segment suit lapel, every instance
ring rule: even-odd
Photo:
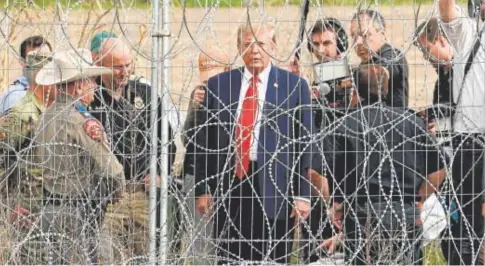
[[[268,108],[273,109],[277,104],[277,88],[275,87],[277,75],[277,70],[275,67],[271,67],[271,68],[268,79],[266,91],[264,107],[262,111],[263,111],[263,114],[268,114],[266,113],[270,110],[267,110]]]
[[[230,98],[229,107],[232,111],[232,115],[235,116],[237,107],[238,107],[240,94],[241,91],[242,79],[244,69],[243,68],[239,68],[231,72],[230,79]]]

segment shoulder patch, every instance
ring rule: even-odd
[[[96,141],[103,141],[103,130],[101,125],[99,121],[95,119],[90,119],[86,120],[83,126],[83,128],[87,135],[91,138]]]

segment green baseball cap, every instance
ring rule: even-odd
[[[91,40],[90,47],[91,52],[98,53],[100,52],[101,45],[103,42],[105,40],[109,38],[117,38],[117,35],[111,32],[106,31],[102,31],[96,33]]]

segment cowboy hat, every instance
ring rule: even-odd
[[[109,68],[94,66],[92,62],[91,52],[87,49],[78,49],[74,50],[70,49],[56,53],[53,57],[53,60],[45,65],[38,73],[36,79],[36,83],[40,85],[52,85],[80,80],[84,78],[95,77],[113,73]]]

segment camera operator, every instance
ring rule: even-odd
[[[384,65],[390,74],[389,87],[389,94],[386,100],[389,107],[407,107],[407,93],[409,85],[408,78],[409,74],[407,61],[403,52],[393,47],[387,42],[386,25],[383,16],[377,11],[369,9],[365,9],[355,13],[351,21],[351,35],[355,44],[355,49],[357,54],[361,60],[361,64],[375,64]]]
[[[305,245],[304,254],[306,262],[315,262],[319,260],[319,255],[326,256],[326,254],[319,254],[318,246],[325,240],[331,238],[336,232],[328,221],[326,213],[328,208],[327,204],[323,202],[323,197],[328,197],[331,193],[328,189],[327,179],[313,171],[310,174],[310,179],[315,188],[312,194],[312,206],[314,206],[308,218],[308,226],[303,226],[303,239],[309,242]],[[339,63],[348,46],[348,38],[341,22],[334,18],[326,18],[315,22],[311,29],[308,39],[308,49],[317,60],[317,64],[314,64],[315,69],[325,70],[321,66],[326,64]],[[322,80],[323,78],[318,71],[314,71],[315,75],[312,87],[313,92],[312,97],[312,102],[315,107],[313,112],[316,129],[323,130],[326,124],[333,119],[332,112],[325,112],[327,103],[324,99],[333,94],[331,86],[327,83],[335,83],[334,80]],[[321,158],[318,155],[319,151],[315,148],[314,153],[314,158]],[[324,81],[326,81],[326,87],[322,86]],[[330,64],[328,68],[332,67]]]
[[[452,111],[452,81],[453,69],[451,64],[453,55],[452,49],[446,36],[437,18],[432,18],[418,25],[416,31],[416,35],[414,44],[423,54],[423,58],[432,64],[438,75],[434,88],[433,97],[433,106],[425,111],[425,115],[430,133],[436,134],[435,122],[440,121],[444,122],[444,125],[439,124],[439,128],[443,130],[447,124],[445,119],[450,119]]]

